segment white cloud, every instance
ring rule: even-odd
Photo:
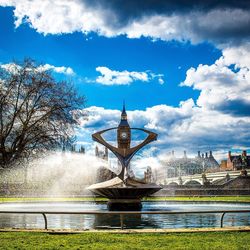
[[[159,8],[155,11],[145,11],[137,5],[132,11],[128,12],[124,9],[112,7],[112,3],[101,1],[57,0],[8,0],[4,1],[0,1],[0,5],[5,6],[15,6],[14,14],[16,18],[15,22],[16,28],[23,23],[27,23],[40,33],[47,34],[52,34],[71,33],[77,31],[85,33],[94,32],[107,37],[117,36],[123,34],[130,38],[138,38],[142,36],[150,37],[154,39],[188,41],[195,43],[207,40],[219,43],[226,43],[234,41],[244,41],[246,37],[249,37],[249,27],[250,17],[248,8],[238,8],[229,4],[223,8],[217,7],[202,10],[198,8],[191,8],[187,11],[179,12],[175,11],[172,7],[163,9]],[[134,10],[139,15],[133,14]],[[178,10],[183,9],[180,5]]]
[[[71,67],[67,67],[63,66],[57,67],[53,65],[47,64],[45,64],[40,66],[39,65],[38,70],[51,70],[57,73],[59,73],[67,75],[73,75],[75,74],[72,68]]]
[[[114,119],[117,118],[116,120],[119,119],[119,114],[121,113],[117,110],[107,109],[105,109],[101,107],[92,106],[90,107],[85,109],[88,115],[87,119],[82,119],[80,122],[81,126],[87,128],[91,129],[93,131],[98,127],[102,128],[103,127],[107,125],[107,126],[114,127],[116,126],[116,122],[114,122]]]
[[[160,84],[164,84],[164,80],[161,78],[159,78],[158,81]]]
[[[203,108],[195,106],[194,101],[190,99],[182,102],[178,107],[173,107],[165,105],[158,105],[142,110],[127,111],[129,123],[131,127],[139,127],[151,130],[158,134],[158,140],[153,142],[142,150],[138,152],[137,156],[131,161],[131,166],[138,177],[145,171],[147,166],[156,167],[160,167],[161,160],[166,160],[169,151],[175,150],[178,155],[183,155],[183,150],[187,151],[188,156],[196,155],[198,150],[205,152],[212,150],[217,160],[226,159],[228,150],[236,149],[240,150],[245,149],[250,150],[249,142],[250,140],[250,133],[249,129],[250,123],[250,117],[237,117],[214,110],[204,110]],[[91,139],[91,134],[97,131],[104,129],[118,126],[120,119],[121,111],[92,106],[87,109],[89,115],[88,120],[82,120],[78,136],[79,140],[88,141],[92,147],[89,146],[88,149],[94,152],[94,144]],[[113,133],[113,139],[115,140],[117,134]],[[115,141],[109,141],[112,145]],[[134,135],[132,131],[132,140]]]
[[[129,122],[132,127],[143,127],[158,133],[158,140],[150,145],[160,150],[167,151],[173,149],[181,151],[185,149],[190,153],[199,150],[226,150],[233,148],[237,145],[238,148],[247,146],[250,139],[250,133],[249,129],[250,123],[250,117],[237,117],[214,110],[204,110],[203,108],[195,106],[193,100],[190,99],[181,103],[179,107],[173,107],[165,105],[158,105],[142,110],[127,111]],[[120,119],[120,110],[110,110],[93,106],[86,109],[89,113],[88,120],[83,120],[81,124],[82,129],[78,132],[81,140],[91,140],[91,134],[102,129],[112,127],[117,127]]]
[[[72,68],[63,66],[59,67],[57,67],[53,65],[48,64],[44,64],[37,67],[37,70],[40,71],[44,71],[51,70],[57,73],[69,75],[73,75],[75,74]],[[10,72],[11,73],[17,73],[21,68],[21,66],[15,63],[8,63],[6,64],[0,64],[0,67]]]
[[[23,23],[28,23],[40,33],[48,34],[52,34],[71,33],[75,31],[82,31],[83,33],[87,33],[92,31],[96,31],[103,25],[102,14],[97,10],[90,10],[83,1],[73,0],[69,1],[65,0],[38,0],[34,1],[26,0],[10,0],[3,3],[0,2],[1,5],[6,6],[15,6],[14,14],[16,18],[15,23],[16,28]]]
[[[216,63],[219,65],[227,65],[225,66],[235,65],[236,68],[243,68],[245,67],[249,69],[250,67],[250,42],[248,42],[236,47],[235,46],[229,47],[223,49],[223,55]]]
[[[138,38],[142,36],[151,37],[154,39],[160,39],[168,41],[171,40],[186,41],[190,41],[195,44],[206,40],[219,43],[230,42],[230,40],[234,40],[233,34],[238,30],[240,34],[240,30],[239,25],[246,26],[250,20],[249,11],[240,10],[222,9],[218,10],[212,10],[205,13],[200,11],[194,11],[183,14],[163,15],[165,14],[159,15],[145,16],[141,19],[137,19],[122,30],[125,35],[126,33],[129,38]],[[239,37],[235,36],[235,40],[240,39]]]
[[[0,64],[0,67],[5,70],[13,74],[17,74],[18,72],[21,68],[22,67],[14,63],[8,63],[6,64]]]
[[[178,107],[174,107],[166,105],[158,105],[142,110],[127,111],[131,127],[142,127],[159,133],[158,140],[155,144],[156,147],[164,151],[174,149],[181,150],[185,149],[189,152],[211,150],[218,151],[216,155],[221,159],[226,151],[232,149],[250,149],[249,140],[250,142],[250,75],[249,71],[250,67],[250,55],[249,44],[245,44],[237,47],[225,48],[222,52],[222,56],[211,65],[200,65],[196,68],[189,69],[186,74],[186,78],[180,85],[190,87],[201,91],[196,103],[192,98],[181,102]],[[90,115],[88,120],[82,123],[83,133],[83,137],[89,137],[94,131],[109,127],[117,127],[120,117],[120,110],[108,110],[98,107],[91,107],[87,109]]]
[[[181,86],[188,86],[201,91],[200,95],[197,101],[197,104],[205,109],[218,110],[229,112],[239,115],[250,115],[250,55],[249,44],[244,45],[245,46],[227,48],[222,51],[223,55],[212,65],[199,65],[196,69],[194,68],[189,69],[186,74],[186,79],[181,84]]]
[[[157,78],[159,83],[162,84],[164,83],[163,76],[162,74],[155,74],[149,71],[144,72],[130,71],[125,70],[123,71],[118,71],[112,70],[106,67],[100,66],[96,68],[96,71],[100,72],[101,76],[96,77],[96,82],[105,85],[128,85],[133,82],[135,81],[150,82],[148,81],[155,79],[153,78]]]

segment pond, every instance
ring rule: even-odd
[[[124,222],[125,228],[145,229],[150,228],[189,228],[212,227],[220,227],[220,222],[221,214],[173,214],[169,215],[157,214],[144,214],[140,215],[125,215]],[[111,229],[120,228],[120,219],[119,215],[74,215],[68,214],[64,215],[48,214],[48,229],[73,229],[77,230],[90,229]],[[107,211],[107,206],[105,202],[19,202],[17,203],[0,203],[0,211],[45,211],[77,212],[92,211]],[[172,202],[168,201],[150,202],[146,201],[142,203],[142,211],[201,211],[238,210],[250,210],[250,203],[206,202]],[[44,220],[41,214],[0,214],[0,228],[24,228],[29,229],[44,228]],[[224,218],[224,226],[250,226],[250,213],[227,213]]]

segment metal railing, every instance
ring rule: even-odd
[[[205,211],[92,211],[76,212],[54,211],[0,211],[0,214],[40,214],[43,216],[46,230],[48,229],[48,221],[46,215],[52,214],[61,215],[69,214],[74,215],[120,215],[120,227],[123,231],[124,227],[124,219],[125,215],[129,216],[130,215],[140,215],[144,214],[155,215],[159,214],[164,215],[169,215],[178,214],[176,215],[185,214],[221,214],[220,225],[221,228],[223,228],[223,220],[226,213],[250,213],[250,210],[223,210],[211,211],[207,210]]]

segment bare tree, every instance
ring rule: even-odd
[[[33,60],[27,59],[21,64],[13,63],[4,68],[0,68],[0,167],[8,167],[16,161],[27,157],[37,151],[49,150],[58,147],[63,144],[70,142],[73,135],[73,128],[77,124],[77,120],[83,113],[76,110],[83,107],[85,103],[85,98],[78,95],[72,84],[68,83],[64,81],[58,82],[54,79],[51,72],[36,64]]]

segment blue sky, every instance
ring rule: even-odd
[[[58,66],[64,65],[73,69],[76,75],[67,77],[73,80],[81,93],[86,95],[88,101],[87,105],[90,106],[94,105],[109,108],[120,109],[123,98],[127,103],[128,109],[144,109],[147,107],[159,104],[164,104],[177,106],[181,100],[191,98],[197,99],[199,93],[189,88],[178,87],[179,83],[185,79],[186,71],[191,67],[197,67],[200,63],[205,64],[212,64],[222,53],[211,44],[205,42],[194,46],[188,42],[184,43],[169,41],[158,41],[152,42],[151,38],[132,39],[128,39],[124,36],[109,38],[99,36],[94,33],[87,35],[77,32],[72,34],[54,35],[49,35],[45,36],[31,29],[29,24],[24,24],[16,29],[14,23],[13,8],[0,8],[0,23],[5,24],[0,31],[0,36],[4,38],[0,40],[1,52],[1,63],[7,63],[12,60],[21,60],[26,57],[30,57],[40,62]],[[143,72],[149,70],[155,73],[163,75],[164,84],[159,84],[155,78],[146,83],[140,81],[136,81],[132,84],[123,86],[103,86],[95,82],[96,77],[100,74],[95,69],[99,66],[105,66],[113,70],[120,71],[125,70]],[[94,81],[89,83],[86,79]],[[141,98],[137,98],[139,93]]]
[[[85,95],[88,101],[86,105],[90,115],[89,120],[81,122],[81,129],[78,135],[79,143],[90,145],[90,133],[116,123],[124,99],[132,125],[148,128],[159,133],[159,139],[155,146],[164,152],[173,149],[181,150],[188,149],[192,153],[198,150],[216,150],[219,158],[228,150],[249,149],[250,133],[250,84],[249,79],[250,57],[249,2],[236,4],[231,1],[211,1],[206,5],[201,1],[191,2],[186,5],[181,5],[181,1],[143,1],[126,1],[126,5],[121,1],[55,1],[0,0],[0,61],[2,65],[28,57],[47,65],[55,71],[55,77],[72,81],[80,93]]]

